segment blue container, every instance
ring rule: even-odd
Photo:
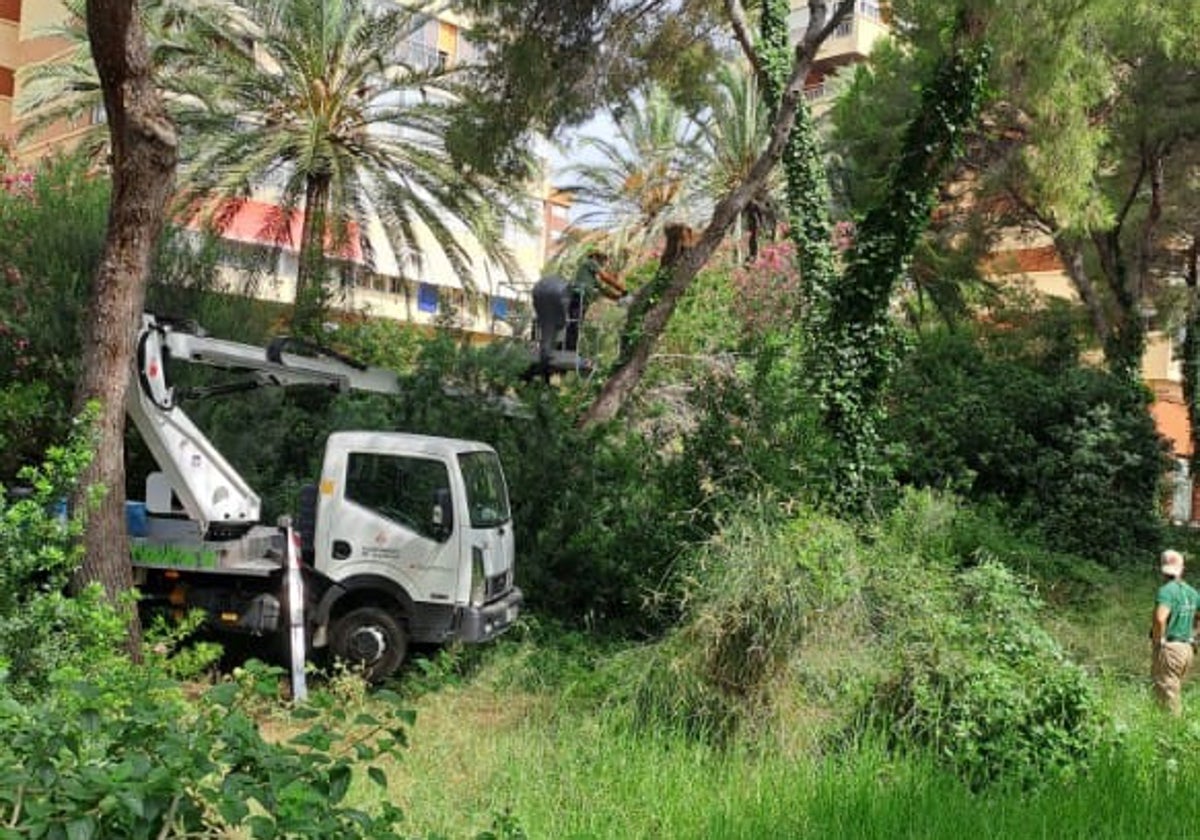
[[[146,537],[148,532],[148,524],[146,506],[144,502],[136,501],[127,501],[125,506],[127,527],[128,532],[131,537]]]

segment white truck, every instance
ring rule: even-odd
[[[299,534],[305,582],[304,617],[310,646],[362,666],[373,680],[392,674],[404,660],[409,643],[486,642],[506,630],[518,615],[523,595],[514,582],[514,538],[505,478],[496,451],[481,442],[391,432],[356,431],[332,433],[326,442],[320,477],[301,491],[293,526]],[[264,386],[323,385],[334,389],[399,393],[397,377],[387,370],[365,367],[336,354],[301,352],[295,342],[278,341],[265,348],[210,338],[192,326],[144,315],[126,410],[160,468],[146,477],[145,501],[126,505],[135,578],[145,600],[176,611],[200,607],[216,627],[281,640],[287,633],[286,543],[283,528],[260,522],[260,498],[180,408],[180,395],[167,379],[170,360],[217,367],[244,377],[242,381],[196,391],[223,393]]]

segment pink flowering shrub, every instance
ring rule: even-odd
[[[31,196],[33,190],[34,176],[32,172],[24,171],[22,172],[5,172],[0,175],[0,190],[14,195]]]
[[[803,311],[802,281],[795,260],[795,247],[789,240],[766,244],[752,264],[737,268],[733,275],[733,310],[746,337],[752,338],[788,328]]]
[[[855,243],[856,229],[855,222],[848,220],[845,220],[835,223],[833,236],[835,246],[838,252],[844,253],[853,247]]]

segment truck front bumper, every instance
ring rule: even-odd
[[[501,634],[515,621],[520,611],[520,606],[523,602],[523,592],[515,586],[506,595],[495,601],[480,607],[466,607],[462,609],[458,637],[461,641],[469,643],[485,642]]]

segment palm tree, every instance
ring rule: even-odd
[[[769,137],[769,116],[765,101],[759,91],[755,76],[740,65],[724,64],[717,69],[708,107],[696,120],[700,128],[699,161],[711,195],[724,195],[746,179],[754,163],[766,147]],[[782,175],[777,168],[745,207],[734,229],[734,237],[738,242],[744,234],[748,240],[746,259],[750,263],[757,257],[761,237],[771,238],[780,217],[778,197],[782,190]]]
[[[284,244],[294,220],[301,220],[297,301],[306,311],[322,291],[326,254],[353,249],[372,259],[367,231],[377,221],[395,255],[440,251],[467,288],[476,269],[498,268],[512,277],[515,265],[503,241],[504,222],[518,213],[521,201],[516,191],[465,172],[455,165],[443,141],[463,79],[460,71],[439,62],[411,60],[406,48],[428,19],[415,10],[396,7],[381,9],[369,0],[238,0],[237,4],[257,29],[253,52],[216,51],[201,57],[195,72],[181,80],[177,114],[184,136],[181,201],[189,213],[222,222],[267,181],[278,186],[278,243]]]
[[[156,79],[182,135],[181,205],[184,218],[212,221],[219,232],[245,200],[268,181],[282,184],[272,231],[278,245],[287,245],[293,219],[303,219],[298,247],[301,257],[296,293],[319,297],[326,249],[374,257],[365,233],[378,223],[399,264],[439,250],[468,289],[477,269],[514,276],[516,268],[502,241],[506,222],[520,220],[527,210],[519,190],[475,177],[456,167],[442,142],[465,71],[429,61],[410,48],[426,19],[414,9],[375,10],[370,0],[143,0],[141,11],[153,55]],[[62,37],[75,45],[64,60],[37,65],[23,79],[19,106],[25,139],[62,120],[78,121],[101,107],[100,87],[87,40],[83,0],[63,0],[69,13],[64,23],[38,33]],[[84,139],[95,160],[107,155],[108,130],[97,124]]]
[[[613,114],[613,137],[586,136],[579,141],[579,162],[565,171],[573,180],[564,188],[584,210],[575,220],[580,227],[603,230],[611,241],[621,242],[634,253],[644,253],[660,240],[667,223],[693,221],[703,202],[700,179],[696,177],[697,130],[685,110],[674,103],[663,89],[653,86]]]

